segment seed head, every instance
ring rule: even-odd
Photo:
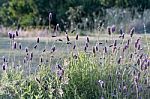
[[[112,33],[114,33],[116,29],[115,25],[112,25],[111,30]]]

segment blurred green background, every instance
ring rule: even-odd
[[[53,15],[51,23],[55,26],[57,25],[55,24],[60,24],[60,26],[61,30],[65,30],[67,28],[72,28],[77,27],[83,30],[92,30],[103,24],[101,23],[105,23],[106,26],[114,24],[120,26],[119,28],[123,28],[127,25],[125,24],[132,26],[136,26],[138,30],[138,32],[143,32],[143,23],[148,27],[150,26],[150,22],[146,21],[149,20],[149,16],[150,0],[0,0],[0,25],[4,27],[12,27],[17,26],[18,28],[23,27],[37,27],[48,26],[49,22],[49,13],[52,13]],[[146,31],[150,31],[149,27]]]

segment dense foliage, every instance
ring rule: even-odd
[[[150,7],[150,1],[148,0],[18,0],[0,0],[0,24],[4,25],[5,26],[14,26],[18,25],[25,26],[39,26],[48,25],[48,15],[51,11],[54,15],[52,23],[55,25],[58,23],[59,23],[62,29],[64,25],[65,24],[82,23],[83,19],[88,17],[89,24],[92,26],[95,17],[99,17],[103,20],[106,13],[106,9],[109,8],[113,7],[124,8],[130,8],[134,16],[134,11],[135,9],[142,14],[142,12]]]

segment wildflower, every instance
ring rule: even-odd
[[[74,45],[73,48],[74,50],[76,47],[76,45]]]
[[[3,62],[6,62],[6,60],[5,56],[1,57],[3,58]]]
[[[119,65],[121,62],[122,57],[120,56],[119,60],[117,62]]]
[[[2,68],[4,70],[6,70],[6,65],[7,64],[3,63]]]
[[[26,46],[25,51],[28,52],[28,47],[27,48]]]
[[[87,47],[85,45],[84,49],[85,53],[87,51]]]
[[[116,29],[115,25],[112,25],[111,30],[112,33],[114,33]]]
[[[137,84],[139,79],[138,76],[134,76],[134,83]]]
[[[130,37],[133,37],[134,31],[135,33],[135,28],[133,27],[130,32]]]
[[[43,58],[41,56],[40,60],[41,64],[43,62]]]
[[[99,45],[103,44],[104,43],[100,42]]]
[[[14,40],[15,36],[14,32],[12,35],[12,39]]]
[[[67,34],[66,36],[68,43],[70,40]]]
[[[123,33],[123,30],[121,29],[120,28],[119,32],[122,36]]]
[[[45,52],[47,50],[45,49],[42,51]]]
[[[19,44],[19,48],[21,51],[22,47],[22,46],[20,42]]]
[[[87,41],[89,44],[89,37],[87,35]]]
[[[71,42],[67,42],[67,44],[73,44]]]
[[[138,48],[139,51],[141,49],[141,45],[139,43]]]
[[[133,55],[131,52],[130,57],[131,60],[133,56]]]
[[[107,47],[105,45],[104,49],[104,53],[107,53]]]
[[[24,57],[23,62],[24,63],[26,63],[27,59],[27,57]]]
[[[57,74],[60,81],[62,80],[62,76],[64,75],[64,71],[61,67],[61,69],[57,70]]]
[[[117,46],[117,40],[114,41],[114,46]]]
[[[98,51],[98,45],[95,46],[96,51]]]
[[[74,29],[70,32],[73,33],[77,30],[75,29]]]
[[[58,64],[57,66],[59,70],[60,69],[61,70],[62,69],[61,65]]]
[[[52,35],[52,37],[57,37],[54,35]]]
[[[140,58],[141,60],[143,56],[143,52],[140,56]]]
[[[130,39],[128,39],[127,44],[128,46],[130,43]]]
[[[93,52],[95,55],[96,52],[95,47],[93,47]]]
[[[86,42],[85,46],[88,47],[88,43]]]
[[[111,35],[111,28],[109,26],[107,29],[109,35]]]
[[[78,57],[75,53],[73,56],[74,59],[77,59]]]
[[[17,43],[15,42],[14,41],[13,49],[16,49],[17,47]]]
[[[12,33],[9,32],[8,35],[11,40],[12,38]]]
[[[39,43],[39,36],[37,39],[37,43]]]
[[[140,65],[140,61],[141,62],[139,58],[137,61],[137,65]]]
[[[35,50],[37,47],[37,43],[34,47]]]
[[[55,45],[51,48],[52,52],[52,53],[56,50]]]
[[[58,41],[64,41],[62,39],[58,39]]]
[[[123,86],[123,93],[126,94],[127,94],[127,86]]]
[[[76,40],[78,40],[78,33],[76,36]]]
[[[33,58],[33,52],[31,52],[30,55],[30,60],[34,59]]]
[[[17,29],[16,32],[16,36],[19,36],[18,33]]]

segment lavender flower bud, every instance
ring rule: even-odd
[[[5,70],[6,70],[6,66],[3,62],[2,69]]]
[[[95,55],[96,52],[95,47],[93,47],[93,52]]]
[[[37,39],[37,43],[39,43],[40,39],[39,41],[39,36]]]
[[[13,32],[12,37],[13,40],[15,38],[15,34]]]
[[[52,52],[54,52],[56,50],[55,45],[51,48]]]
[[[41,56],[40,60],[41,64],[43,62],[43,58]]]
[[[22,46],[20,42],[19,44],[19,48],[21,51],[22,47]]]
[[[87,35],[87,41],[89,44],[89,37]]]
[[[78,33],[76,36],[76,40],[78,40]]]
[[[87,51],[87,47],[85,45],[84,49],[85,53]]]
[[[109,27],[106,29],[108,30],[108,34],[111,35],[111,28]]]
[[[26,46],[25,51],[28,52],[28,47],[27,48]]]
[[[16,36],[19,36],[17,29],[16,31]]]
[[[16,49],[17,47],[17,43],[15,42],[14,41],[13,49]]]
[[[5,56],[1,57],[3,58],[3,62],[6,62],[6,60]]]
[[[12,38],[12,33],[9,32],[8,35],[11,40]]]
[[[37,43],[34,47],[35,50],[37,47]]]
[[[76,47],[76,45],[74,45],[73,48],[74,50]]]
[[[114,46],[117,46],[117,40],[114,41]]]
[[[66,37],[68,42],[70,41],[69,36],[68,38],[68,34]]]
[[[130,32],[130,37],[134,37],[133,36],[135,29],[134,27],[133,27]]]
[[[107,53],[107,47],[104,48],[104,53]]]
[[[111,32],[114,33],[116,29],[115,25],[114,24],[111,28]]]

